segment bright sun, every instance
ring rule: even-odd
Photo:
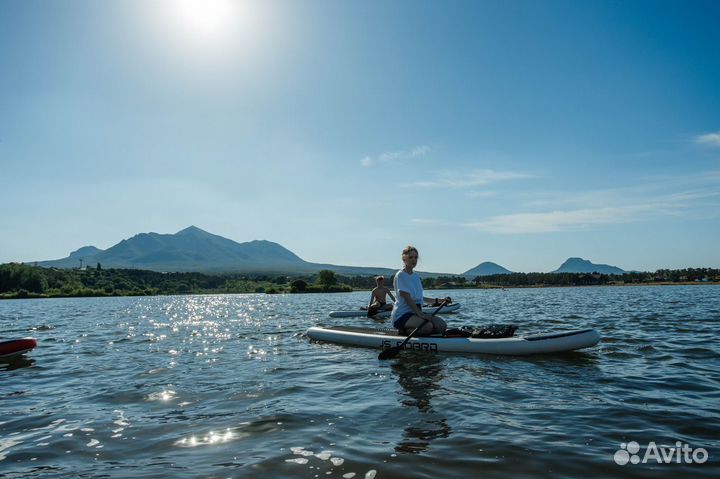
[[[228,32],[234,22],[237,18],[239,14],[238,10],[239,2],[231,0],[177,0],[172,4],[175,6],[180,22],[192,33],[198,36],[207,37],[213,37],[222,35]]]
[[[148,33],[158,44],[169,48],[172,53],[172,57],[192,65],[200,64],[206,66],[220,62],[229,63],[265,54],[270,31],[266,27],[271,18],[277,21],[272,8],[266,5],[266,0],[154,0],[139,3],[138,11],[147,22]]]

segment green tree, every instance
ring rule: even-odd
[[[307,283],[304,281],[300,279],[299,279],[290,283],[291,288],[291,292],[295,293],[297,292],[301,292],[299,293],[305,292],[307,287]]]
[[[318,275],[317,283],[325,287],[329,287],[337,283],[337,279],[334,272],[330,270],[321,270]]]

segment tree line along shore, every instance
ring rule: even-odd
[[[261,293],[271,294],[288,293],[292,294],[342,292],[373,289],[376,279],[372,276],[343,276],[326,269],[311,275],[271,274],[211,274],[188,272],[165,273],[145,270],[127,269],[104,269],[99,263],[95,268],[72,269],[46,268],[16,263],[0,264],[0,299],[68,297],[131,296],[194,294]],[[480,276],[470,279],[460,276],[423,277],[422,281],[424,289],[455,289],[618,285],[657,284],[720,284],[720,269],[702,268],[689,268],[677,270],[660,269],[654,272],[634,272],[617,275],[593,273],[517,273]]]

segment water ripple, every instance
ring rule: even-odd
[[[576,477],[589,474],[607,477],[716,477],[720,426],[720,349],[716,340],[720,318],[720,286],[689,287],[625,287],[450,291],[464,305],[458,314],[446,316],[452,324],[516,323],[527,333],[594,327],[604,336],[600,345],[586,352],[551,356],[517,357],[404,353],[399,360],[379,362],[374,351],[309,341],[303,332],[311,325],[340,323],[325,316],[329,310],[355,308],[366,300],[366,293],[319,295],[238,295],[2,301],[0,315],[6,336],[35,336],[40,344],[31,354],[0,363],[0,468],[7,477],[345,477],[475,477],[480,469],[485,477]],[[634,440],[641,444],[682,442],[709,450],[709,464],[645,464],[618,466],[612,457],[622,444]],[[382,322],[357,317],[341,324],[384,326]]]

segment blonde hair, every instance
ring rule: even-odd
[[[414,251],[419,257],[419,253],[417,249],[417,248],[411,245],[409,245],[405,247],[402,252],[402,256],[406,256],[410,253]]]

